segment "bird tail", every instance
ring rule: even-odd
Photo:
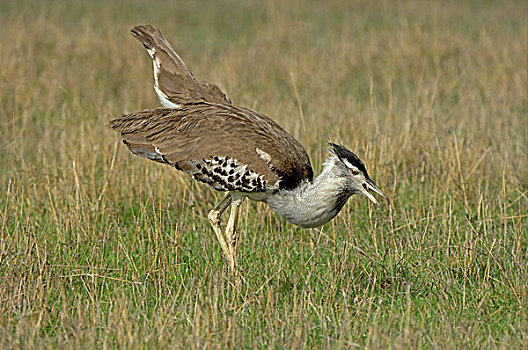
[[[230,100],[226,96],[216,85],[198,81],[193,75],[180,57],[175,51],[159,30],[150,25],[140,25],[131,29],[131,33],[140,41],[147,50],[153,61],[154,73],[154,88],[160,100],[165,107],[172,108],[178,108],[183,104],[193,101],[201,100],[211,102],[225,104],[231,104]]]
[[[123,143],[127,146],[132,153],[140,157],[146,158],[161,163],[168,163],[163,154],[156,147],[149,138],[150,131],[148,126],[151,121],[153,115],[158,118],[161,118],[170,112],[170,109],[159,108],[154,110],[146,110],[125,115],[123,115],[112,120],[108,123],[108,127],[113,131],[120,133],[122,138]]]

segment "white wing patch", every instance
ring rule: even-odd
[[[160,90],[158,77],[159,77],[161,67],[161,63],[159,59],[156,55],[156,52],[154,48],[150,49],[147,49],[147,51],[151,57],[153,62],[154,78],[154,88],[157,94],[160,101],[164,107],[171,108],[180,108],[181,106],[170,101],[167,96],[164,92]]]
[[[157,83],[154,87],[160,101],[164,107],[169,108],[177,109],[181,107],[181,106],[170,101],[166,95],[158,88]]]
[[[260,158],[264,160],[269,164],[271,161],[271,156],[267,153],[263,151],[258,148],[256,148],[256,153],[259,154]]]

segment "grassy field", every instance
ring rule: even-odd
[[[0,1],[0,317],[0,348],[55,347],[192,347],[456,348],[528,348],[527,2],[523,1],[348,1],[223,1],[219,2]],[[306,231],[287,224],[261,203],[244,204],[239,257],[245,282],[235,286],[205,214],[223,196],[167,167],[132,156],[105,125],[113,116],[160,105],[152,88],[152,64],[143,47],[128,32],[133,25],[145,23],[158,25],[199,79],[217,83],[236,104],[256,109],[274,118],[306,146],[317,174],[327,154],[327,141],[340,142],[354,150],[365,162],[374,180],[393,199],[394,211],[372,207],[364,197],[353,197],[338,217],[321,229]]]

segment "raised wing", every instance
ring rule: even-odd
[[[293,189],[302,181],[313,181],[313,173],[307,153],[297,140],[276,123],[267,117],[245,108],[202,102],[196,102],[182,105],[177,109],[160,108],[133,113],[119,117],[110,122],[110,127],[121,134],[124,142],[134,154],[162,163],[166,163],[192,175],[198,180],[210,184],[214,189],[247,192],[259,192],[276,189]]]
[[[147,50],[153,61],[154,73],[154,88],[161,102],[165,107],[172,108],[177,108],[182,105],[191,101],[199,101],[199,100],[223,104],[231,104],[231,102],[221,90],[218,86],[200,81],[196,79],[179,56],[164,37],[159,30],[150,25],[141,25],[135,27],[131,30],[132,34],[140,41]]]

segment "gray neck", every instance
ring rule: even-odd
[[[280,191],[268,197],[265,201],[272,209],[289,222],[305,228],[317,227],[326,223],[338,214],[349,197],[353,194],[349,187],[347,178],[342,171],[335,156],[332,156],[325,162],[323,172],[317,177],[313,183],[307,182],[301,183],[297,188],[287,191]]]

